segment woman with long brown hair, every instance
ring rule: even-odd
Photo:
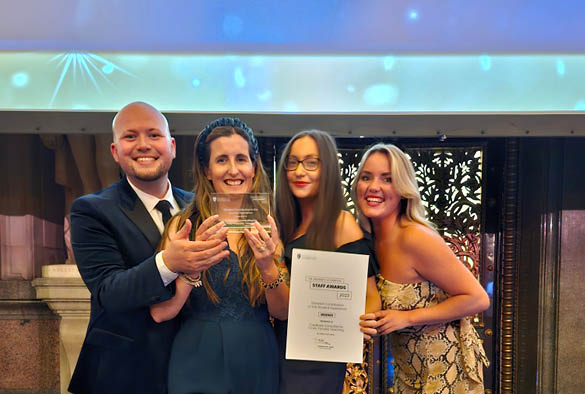
[[[325,132],[317,130],[298,132],[286,145],[279,164],[277,179],[276,198],[277,219],[284,248],[284,260],[287,270],[291,270],[291,253],[293,248],[301,248],[364,254],[370,254],[370,248],[352,214],[346,210],[346,203],[342,189],[337,151],[333,138]],[[280,350],[280,394],[305,393],[338,394],[342,391],[346,367],[346,363],[337,363],[291,360],[285,360],[286,334],[287,321],[276,320],[275,324]],[[368,306],[372,300],[374,304],[365,310],[376,310],[379,301],[375,286],[375,269],[372,261],[368,274]]]
[[[180,312],[180,325],[173,344],[169,366],[169,393],[276,393],[278,389],[277,344],[268,316],[280,319],[286,318],[288,310],[288,286],[283,282],[285,275],[277,265],[280,241],[274,220],[269,216],[270,234],[257,221],[252,230],[246,228],[243,233],[228,232],[225,223],[212,213],[213,193],[240,195],[244,193],[270,193],[270,186],[259,155],[257,142],[251,129],[238,119],[222,118],[209,124],[199,135],[195,143],[194,163],[195,197],[186,209],[168,224],[169,238],[182,233],[184,224],[189,220],[197,230],[191,237],[197,239],[208,239],[214,237],[226,237],[228,245],[225,258],[198,275],[181,275],[176,282],[176,295],[171,300],[151,306],[151,314],[155,321],[170,320]]]

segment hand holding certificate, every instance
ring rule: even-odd
[[[292,261],[286,359],[362,363],[362,355],[363,335],[360,330],[359,317],[365,310],[367,275],[369,255],[298,249],[292,249]]]

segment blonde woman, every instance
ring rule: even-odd
[[[378,287],[382,300],[382,310],[362,316],[362,331],[368,335],[390,335],[391,350],[395,360],[395,393],[483,393],[483,367],[488,362],[477,334],[467,317],[489,308],[489,299],[485,291],[467,268],[459,261],[425,217],[412,164],[407,156],[395,146],[379,144],[367,150],[361,161],[356,178],[352,186],[352,195],[357,205],[361,223],[371,229],[380,269]]]

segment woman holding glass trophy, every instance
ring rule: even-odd
[[[281,244],[275,222],[269,214],[271,206],[270,183],[261,163],[257,142],[252,131],[246,124],[235,118],[220,118],[207,126],[196,138],[193,169],[194,175],[194,199],[182,213],[170,221],[165,240],[177,233],[189,218],[197,232],[191,233],[191,239],[205,240],[215,237],[227,237],[229,255],[218,263],[196,276],[181,275],[176,282],[176,294],[171,300],[151,306],[151,314],[156,321],[168,320],[180,313],[180,325],[173,344],[169,366],[169,393],[209,392],[278,393],[278,348],[274,332],[269,321],[269,316],[283,320],[287,318],[289,290],[283,279],[287,274],[277,264]]]

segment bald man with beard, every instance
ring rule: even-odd
[[[156,252],[168,216],[178,213],[192,198],[192,194],[171,185],[167,176],[176,152],[174,139],[170,135],[167,120],[157,109],[143,102],[134,102],[124,107],[113,119],[113,141],[110,148],[115,161],[119,164],[125,175],[120,181],[96,193],[83,196],[73,202],[71,210],[71,227],[73,251],[81,276],[91,293],[91,312],[89,326],[69,388],[72,393],[129,394],[162,394],[167,392],[167,367],[170,349],[175,331],[175,322],[155,323],[150,316],[149,306],[166,300],[174,295],[174,281],[180,273],[200,272],[225,257],[221,252],[227,245],[222,238],[193,241],[182,235],[175,237],[164,252]],[[167,208],[161,207],[160,200],[164,200]],[[181,235],[191,232],[189,227]]]

